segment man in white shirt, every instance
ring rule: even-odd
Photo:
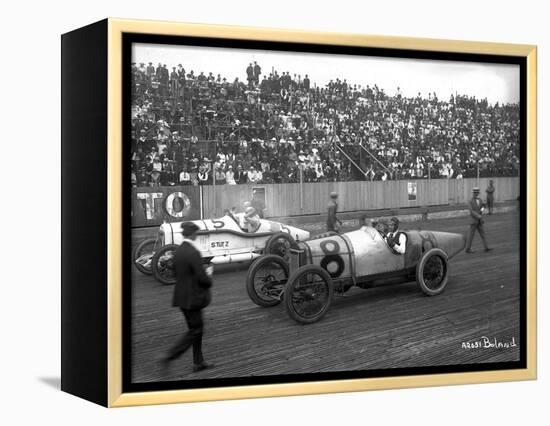
[[[236,184],[235,177],[235,173],[234,173],[232,165],[229,165],[226,174],[226,183],[230,185],[234,185]]]
[[[385,238],[388,245],[394,252],[396,254],[404,254],[406,249],[407,238],[406,234],[398,230],[399,226],[399,221],[397,217],[392,217],[390,220],[390,229]]]
[[[260,181],[259,175],[254,166],[250,166],[250,168],[248,174],[248,182],[253,184],[258,183],[259,179]]]
[[[179,176],[179,181],[181,185],[190,185],[191,183],[191,177],[189,172],[187,171],[187,167],[184,167]]]

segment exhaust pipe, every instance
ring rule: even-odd
[[[243,253],[232,255],[215,256],[211,259],[210,263],[215,265],[226,264],[230,263],[243,262],[255,259],[261,255],[258,253],[249,252],[247,253]]]

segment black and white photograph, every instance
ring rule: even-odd
[[[523,301],[525,286],[521,250],[526,227],[522,213],[525,156],[521,64],[507,57],[403,54],[386,51],[320,51],[306,47],[217,46],[213,43],[195,44],[188,39],[179,43],[134,41],[126,68],[131,101],[126,103],[125,164],[128,184],[130,241],[126,256],[130,276],[125,284],[126,314],[125,379],[130,388],[146,384],[182,388],[237,383],[274,383],[446,372],[462,372],[518,368],[525,364]]]

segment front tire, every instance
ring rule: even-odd
[[[154,278],[161,283],[165,285],[170,285],[175,284],[176,280],[175,265],[175,252],[178,246],[173,244],[169,244],[158,250],[153,257],[151,268]]]
[[[300,323],[305,324],[309,324],[318,321],[326,314],[332,303],[334,292],[334,285],[332,279],[327,271],[316,265],[306,265],[296,270],[289,279],[285,287],[285,295],[284,299],[287,312],[291,318]]]
[[[416,270],[416,280],[422,292],[428,296],[434,296],[440,294],[446,287],[448,280],[448,256],[444,251],[438,248],[432,248],[423,255],[418,264]]]
[[[265,255],[254,261],[247,274],[246,283],[246,287],[249,298],[257,305],[263,307],[271,307],[279,304],[283,295],[285,285],[288,281],[289,271],[288,263],[281,257],[277,255]]]
[[[142,273],[146,275],[151,275],[152,273],[151,267],[152,259],[156,251],[157,247],[157,240],[158,239],[154,238],[143,240],[134,250],[132,256],[135,267]]]

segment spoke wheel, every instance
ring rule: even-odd
[[[437,248],[433,248],[424,254],[417,266],[416,278],[420,288],[426,295],[433,296],[441,293],[447,285],[448,279],[448,259],[446,253]]]
[[[143,241],[134,249],[133,255],[133,259],[135,267],[142,273],[148,275],[152,275],[151,263],[152,265],[152,259],[155,253],[158,248],[157,239],[150,238]]]
[[[326,314],[332,303],[334,292],[334,286],[330,275],[323,269],[316,265],[307,265],[298,269],[289,279],[285,289],[285,303],[288,314],[298,322],[305,324],[313,323],[319,320]]]
[[[276,255],[266,255],[257,259],[252,265],[247,273],[246,284],[247,292],[251,300],[256,304],[263,307],[267,307],[274,306],[280,303],[283,295],[285,285],[288,279],[289,269],[287,262],[281,257]]]
[[[155,279],[163,284],[168,285],[175,284],[176,280],[175,263],[175,253],[178,246],[171,244],[163,247],[154,254],[152,264],[152,272]]]
[[[290,259],[290,249],[296,244],[293,238],[289,234],[283,233],[277,233],[269,238],[266,244],[265,254],[271,254],[276,255],[282,258],[288,263]]]

